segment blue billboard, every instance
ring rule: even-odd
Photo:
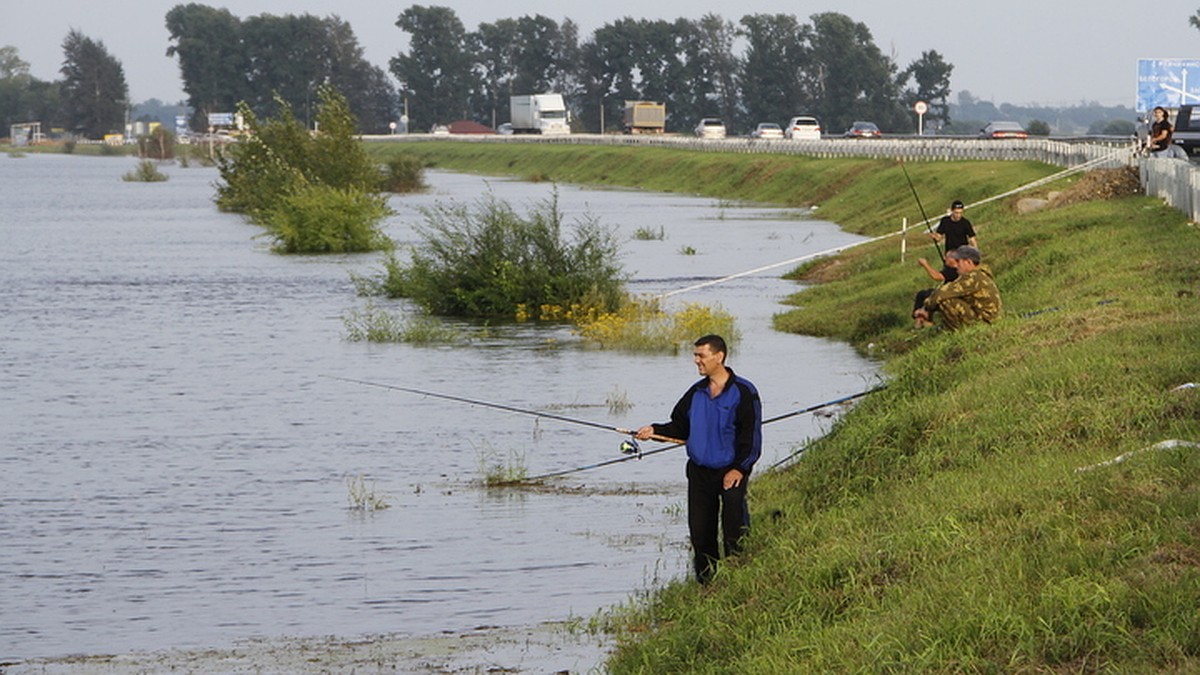
[[[1174,109],[1183,104],[1200,104],[1200,59],[1139,59],[1138,63],[1136,108],[1138,112],[1146,112],[1157,106]]]

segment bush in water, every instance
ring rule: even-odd
[[[617,308],[623,298],[625,277],[616,257],[619,250],[614,234],[589,217],[576,222],[571,238],[564,238],[562,218],[556,196],[537,205],[523,218],[506,203],[489,195],[472,209],[461,205],[444,205],[424,211],[426,223],[417,230],[423,241],[414,248],[409,265],[395,270],[396,279],[387,284],[432,314],[465,316],[512,316],[520,306],[585,303],[603,312]]]
[[[379,223],[390,211],[378,190],[382,175],[355,137],[355,122],[343,96],[327,85],[319,90],[320,101],[317,117],[319,133],[311,134],[295,118],[289,105],[279,100],[279,117],[260,121],[244,103],[238,109],[250,131],[244,139],[224,150],[217,160],[222,181],[216,199],[220,209],[246,214],[277,238],[276,250],[291,253],[355,252],[390,248],[391,242],[379,231]],[[325,222],[340,209],[348,210],[335,216],[336,223]]]
[[[261,212],[256,219],[275,241],[274,250],[284,253],[336,253],[359,252],[383,249],[391,245],[390,240],[378,230],[376,225],[389,211],[383,197],[352,188],[341,189],[328,186],[307,184],[286,195],[271,207]]]
[[[391,158],[386,162],[381,184],[383,190],[394,193],[402,193],[417,192],[425,189],[426,185],[424,181],[424,163],[419,157],[408,155],[400,155]]]
[[[123,175],[122,179],[127,182],[160,182],[168,180],[168,176],[158,170],[156,162],[146,159],[140,161],[135,169]]]

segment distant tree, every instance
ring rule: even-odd
[[[477,55],[476,66],[480,74],[472,96],[472,106],[480,118],[487,120],[493,126],[508,118],[508,99],[514,92],[513,82],[516,69],[515,62],[517,47],[517,21],[510,18],[491,23],[480,24],[476,32],[470,34],[471,48]]]
[[[846,128],[855,120],[874,120],[885,129],[892,129],[906,122],[907,115],[900,102],[895,63],[876,46],[868,27],[841,13],[827,12],[811,16],[812,28],[807,34],[809,64],[803,73],[803,83],[808,97],[826,129],[839,130]]]
[[[246,101],[259,116],[278,113],[277,100],[298,110],[306,125],[311,126],[316,102],[316,89],[326,83],[340,90],[356,112],[363,131],[383,132],[398,112],[395,91],[383,70],[368,63],[349,24],[335,16],[320,18],[309,14],[279,16],[264,14],[242,21],[225,10],[217,10],[199,5],[180,5],[168,12],[167,27],[177,44],[168,49],[168,55],[179,55],[184,87],[196,112],[193,128],[204,128],[207,112],[232,112],[239,101]]]
[[[583,104],[580,115],[589,129],[600,129],[602,116],[605,129],[617,128],[620,124],[624,100],[636,100],[641,98],[636,71],[636,53],[641,47],[640,42],[642,33],[638,21],[631,18],[624,18],[602,26],[594,31],[591,40],[582,44],[583,60],[582,80],[584,89]]]
[[[921,57],[909,65],[902,75],[905,81],[910,76],[915,82],[916,86],[905,91],[903,99],[907,108],[919,101],[925,101],[930,109],[925,115],[926,120],[938,121],[943,125],[950,123],[949,107],[950,79],[954,66],[946,62],[936,50],[930,50],[922,53]]]
[[[97,138],[105,134],[123,129],[128,101],[128,89],[120,62],[110,55],[102,42],[92,40],[76,30],[71,30],[63,42],[64,61],[60,71],[64,78],[61,82],[62,102],[68,127],[86,137]]]
[[[508,118],[508,99],[511,95],[552,92],[570,95],[578,66],[577,27],[568,20],[561,25],[541,14],[482,24],[467,37],[476,56],[475,71],[481,75],[476,79],[472,95],[472,106],[478,119],[493,125]]]
[[[10,125],[18,122],[33,121],[24,118],[24,110],[23,99],[27,96],[32,78],[29,74],[29,64],[20,58],[17,48],[11,46],[0,47],[0,135],[6,135]]]
[[[251,93],[247,76],[250,71],[249,60],[243,40],[241,21],[228,10],[193,3],[176,6],[167,12],[165,21],[171,43],[166,52],[166,56],[178,58],[183,89],[187,96],[188,105],[193,109],[191,125],[194,130],[203,130],[207,125],[207,114],[214,112],[233,112],[239,101],[247,100]]]
[[[791,116],[815,113],[814,102],[805,88],[803,80],[810,67],[810,54],[806,44],[808,32],[793,15],[779,14],[755,14],[742,16],[740,34],[747,42],[741,64],[740,77],[741,98],[744,109],[741,124],[747,127],[763,121],[775,121],[783,125]]]
[[[679,131],[690,128],[702,117],[715,115],[727,119],[733,119],[739,99],[738,78],[738,60],[732,49],[738,34],[734,24],[710,12],[696,21],[681,19],[677,22],[683,56],[682,86],[676,97],[673,109],[668,109],[668,130]]]
[[[1041,136],[1049,136],[1051,132],[1050,126],[1047,122],[1040,120],[1031,120],[1027,125],[1027,130],[1030,135]]]
[[[476,88],[476,77],[472,70],[476,60],[462,23],[454,11],[446,7],[413,5],[401,13],[395,25],[411,36],[408,54],[400,54],[390,59],[390,70],[400,82],[402,91],[409,101],[410,126],[426,130],[436,123],[444,123],[469,116],[471,91]]]

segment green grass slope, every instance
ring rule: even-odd
[[[687,580],[668,584],[609,617],[620,643],[608,666],[615,673],[1034,672],[1199,672],[1200,657],[1200,449],[1170,442],[1200,443],[1200,389],[1178,387],[1200,379],[1200,239],[1185,217],[1148,197],[1126,197],[1017,214],[1007,202],[969,211],[1004,298],[1006,316],[997,323],[952,333],[912,330],[907,314],[913,292],[929,283],[893,240],[865,246],[797,273],[824,282],[801,290],[777,319],[778,328],[847,340],[883,359],[889,385],[852,409],[791,467],[756,474],[750,491],[755,528],[744,556],[722,567],[714,583],[704,589]],[[611,149],[556,149],[473,162],[431,153],[441,166],[500,173],[504,162],[562,181],[621,182],[612,175],[653,176],[651,184],[629,179],[631,185],[757,200],[821,205],[821,216],[870,234],[888,230],[901,214],[914,218],[907,182],[887,162],[729,156],[660,151],[613,160]],[[908,167],[922,192],[972,201],[1054,172],[1051,166],[931,163]],[[580,165],[601,166],[610,174],[589,176]],[[780,175],[797,185],[793,193],[774,183]]]

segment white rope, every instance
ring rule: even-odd
[[[1080,473],[1096,469],[1121,463],[1137,455],[1151,451],[1164,450],[1178,448],[1183,448],[1200,449],[1200,443],[1174,439],[1162,441],[1147,447],[1125,453],[1114,458],[1097,464],[1077,468],[1075,472]]]
[[[724,283],[732,280],[766,271],[783,266],[797,264],[816,258],[836,254],[860,246],[888,239],[905,233],[904,229],[857,242],[797,257],[729,275],[660,294],[656,297],[660,299]],[[1085,170],[1110,160],[1115,156],[1128,151],[1119,150],[1056,173],[1001,194],[972,203],[967,207],[974,207],[1011,196]],[[937,216],[927,219],[910,228],[928,225],[942,216]]]

